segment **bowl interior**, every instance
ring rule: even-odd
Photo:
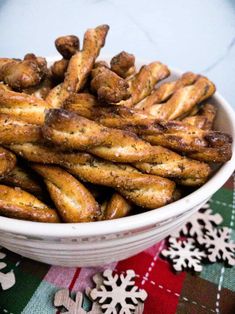
[[[54,237],[52,238],[88,236],[96,236],[106,234],[110,234],[122,232],[126,232],[144,228],[158,224],[183,214],[207,199],[221,187],[233,173],[235,166],[235,144],[234,142],[232,147],[233,153],[232,159],[223,165],[219,169],[208,182],[194,192],[179,200],[164,207],[139,214],[114,220],[86,223],[54,224],[48,224],[35,222],[23,221],[4,217],[0,217],[0,231],[2,231],[24,235]],[[235,138],[235,128],[233,122],[235,119],[235,114],[232,108],[217,91],[210,101],[211,103],[215,104],[218,110],[215,126],[216,130],[226,132]],[[173,80],[181,75],[182,71],[171,69],[171,75],[167,80]],[[138,67],[149,62],[139,60],[137,65]],[[48,58],[48,62],[51,63],[59,58],[57,57],[53,58]],[[110,58],[100,58],[109,62]]]

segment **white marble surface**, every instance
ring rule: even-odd
[[[77,34],[81,37],[85,29],[104,23],[109,24],[111,28],[103,54],[115,54],[122,50],[134,53],[137,57],[149,60],[159,60],[171,66],[187,70],[191,70],[208,75],[216,84],[218,89],[235,108],[235,0],[148,0],[61,0],[0,0],[0,57],[21,57],[28,52],[33,52],[37,54],[51,56],[57,54],[52,41],[61,34]]]

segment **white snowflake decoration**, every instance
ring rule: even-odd
[[[206,232],[203,236],[199,237],[198,236],[197,242],[198,240],[199,244],[204,245],[207,252],[207,258],[212,262],[216,262],[216,260],[220,260],[227,261],[228,264],[232,266],[235,265],[235,260],[234,256],[235,248],[235,244],[231,241],[230,240],[230,236],[231,230],[226,227],[222,227],[224,228],[210,229],[206,230]]]
[[[135,286],[134,277],[135,279],[135,272],[132,270],[126,270],[126,276],[122,273],[119,277],[116,273],[114,276],[111,270],[108,269],[104,271],[103,275],[106,279],[103,280],[103,284],[99,287],[91,290],[90,295],[93,300],[98,300],[99,304],[101,304],[101,308],[105,314],[133,314],[137,307],[140,300],[143,302],[147,297],[146,291]],[[127,300],[132,301],[128,304]],[[118,305],[121,308],[118,311]],[[110,303],[107,302],[111,299]]]
[[[4,290],[6,290],[12,287],[15,283],[15,276],[13,272],[14,271],[11,271],[7,273],[0,272],[0,287]],[[4,269],[7,265],[6,263],[2,262],[0,262],[0,270]],[[5,258],[6,256],[7,255],[1,252],[0,253],[0,260]],[[0,248],[1,250],[1,246]]]
[[[183,227],[176,231],[172,236],[179,237],[181,233],[182,234],[186,236],[197,237],[203,236],[205,228],[206,229],[213,229],[215,225],[219,225],[223,220],[222,216],[220,214],[216,213],[217,214],[212,214],[212,210],[207,202],[202,208],[206,210],[204,211],[199,211],[192,216],[189,221],[186,222]]]
[[[200,272],[202,270],[202,266],[201,262],[204,256],[205,257],[206,256],[204,252],[200,251],[196,246],[196,242],[192,239],[190,238],[186,240],[181,241],[177,241],[177,239],[170,236],[169,241],[169,248],[164,250],[160,253],[165,257],[171,258],[173,267],[176,271],[182,271],[183,269],[190,268],[196,271],[196,272]]]

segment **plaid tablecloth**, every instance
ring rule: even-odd
[[[12,253],[5,250],[7,257],[1,262],[7,262],[7,267],[1,272],[6,272],[13,268],[16,278],[16,284],[8,290],[2,291],[0,287],[0,313],[47,314],[56,313],[56,309],[53,306],[53,299],[55,292],[59,289],[64,287],[68,288],[72,291],[84,291],[84,288],[92,285],[91,279],[93,274],[102,271],[106,268],[114,269],[119,273],[128,269],[134,269],[137,275],[136,282],[139,287],[143,287],[148,293],[148,297],[145,303],[144,314],[172,314],[176,313],[185,314],[198,314],[213,313],[230,314],[235,313],[235,267],[231,268],[227,267],[220,263],[205,265],[202,271],[198,276],[184,271],[178,274],[173,272],[170,264],[159,256],[160,251],[164,245],[163,241],[139,254],[126,260],[111,264],[104,267],[94,268],[67,268],[47,265],[27,259]],[[215,213],[220,213],[224,220],[222,225],[232,228],[232,239],[235,240],[235,180],[232,176],[229,181],[214,195],[211,201],[211,207]]]

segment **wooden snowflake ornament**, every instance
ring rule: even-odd
[[[187,236],[195,237],[199,237],[203,235],[205,229],[213,229],[215,225],[216,226],[220,224],[223,220],[222,216],[218,213],[214,214],[212,214],[212,210],[209,205],[209,203],[207,203],[200,210],[190,217],[190,220],[185,223],[183,227],[176,231],[173,235],[175,237],[179,237],[180,235],[181,234]]]
[[[7,273],[0,272],[0,287],[3,289],[1,290],[6,290],[14,286],[15,282],[15,276],[13,271],[11,271]],[[6,263],[2,262],[0,262],[0,270],[4,269],[7,265]],[[5,258],[6,256],[7,255],[1,252],[0,253],[0,260]],[[1,250],[1,246],[0,248]]]
[[[226,261],[229,265],[234,266],[235,264],[235,259],[234,255],[235,249],[235,245],[230,239],[230,235],[231,231],[229,228],[225,227],[223,228],[219,228],[215,229],[211,228],[206,230],[206,233],[202,236],[197,238],[198,243],[204,246],[206,250],[207,254],[207,258],[212,262],[221,261]]]
[[[196,246],[196,242],[192,239],[190,238],[186,240],[181,241],[180,239],[179,241],[175,238],[170,236],[169,241],[169,247],[168,249],[164,249],[161,253],[164,257],[171,259],[173,267],[176,271],[181,271],[185,269],[189,268],[199,273],[202,269],[202,265],[201,263],[203,258],[206,257],[205,253],[199,250]]]
[[[98,300],[99,304],[100,304],[104,314],[126,314],[141,313],[138,309],[139,300],[140,301],[144,302],[147,297],[146,291],[135,286],[135,281],[133,280],[135,277],[135,272],[132,270],[127,270],[125,275],[121,274],[119,277],[117,274],[113,274],[111,270],[108,269],[104,271],[103,276],[105,278],[102,285],[91,290],[90,295],[93,300]]]

